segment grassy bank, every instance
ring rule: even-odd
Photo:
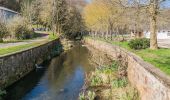
[[[44,42],[39,42],[33,43],[22,45],[12,47],[4,48],[0,48],[0,56],[1,56],[13,53],[21,51],[34,47],[38,46],[47,42],[48,41],[42,41]]]
[[[85,90],[81,92],[79,96],[79,100],[139,100],[139,96],[137,91],[129,84],[127,77],[126,71],[126,67],[120,66],[118,63],[114,62],[110,65],[102,66],[97,67],[95,71],[91,72],[90,74],[86,76],[86,82],[85,87],[84,85]],[[123,75],[122,73],[123,71],[124,73]],[[121,75],[120,73],[121,72]]]
[[[60,36],[57,35],[52,33],[53,32],[48,32],[49,35],[47,39],[45,39],[42,41],[35,42],[37,41],[27,44],[20,45],[16,46],[13,46],[5,48],[0,48],[0,56],[1,56],[13,53],[25,50],[31,48],[36,47],[43,44],[56,39]],[[14,41],[10,41],[4,43],[11,43],[24,42],[32,40],[30,39],[28,40],[20,40],[16,41],[18,40]],[[44,33],[46,33],[45,31]]]
[[[120,43],[116,45],[118,45],[124,48],[125,48],[141,57],[143,60],[152,64],[156,67],[158,68],[167,74],[170,75],[170,49],[165,49],[161,48],[157,50],[144,49],[140,50],[134,50],[129,48],[128,43],[129,42],[120,42]],[[115,42],[111,42],[112,44],[116,44]]]
[[[138,55],[139,56],[145,61],[152,64],[156,67],[163,71],[164,72],[168,75],[170,75],[170,49],[165,49],[161,48],[157,50],[144,49],[140,50],[136,50],[130,49],[129,45],[128,47],[128,43],[127,41],[125,42],[115,42],[108,40],[96,38],[98,40],[99,40],[103,41],[108,42],[114,45],[118,45]]]

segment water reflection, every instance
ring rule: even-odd
[[[20,99],[25,100],[76,100],[81,89],[84,83],[84,81],[85,73],[88,72],[93,69],[90,65],[88,58],[89,56],[89,52],[87,48],[80,45],[76,45],[75,47],[66,53],[61,54],[60,56],[53,59],[50,63],[47,68],[43,70],[41,69],[36,71],[36,70],[29,74],[29,75],[19,82],[10,87],[8,90],[7,100],[16,100]]]

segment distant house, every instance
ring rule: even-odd
[[[0,20],[4,21],[2,22],[7,22],[12,18],[15,16],[19,15],[19,13],[4,7],[1,7],[0,5]]]
[[[162,31],[158,31],[157,34],[157,38],[160,39],[170,39],[170,30],[160,30]],[[150,38],[150,31],[146,31],[145,30],[144,35],[146,38]]]

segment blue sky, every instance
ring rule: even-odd
[[[84,1],[91,2],[91,0],[90,0],[86,0]]]
[[[170,0],[166,0],[163,4],[163,7],[167,7],[170,8]],[[90,3],[92,1],[90,0],[84,0]]]

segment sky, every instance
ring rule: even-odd
[[[90,3],[92,1],[90,0],[84,0]]]
[[[163,4],[163,7],[167,7],[170,8],[170,0],[166,0]],[[87,1],[89,3],[92,1],[90,0],[84,0]]]

